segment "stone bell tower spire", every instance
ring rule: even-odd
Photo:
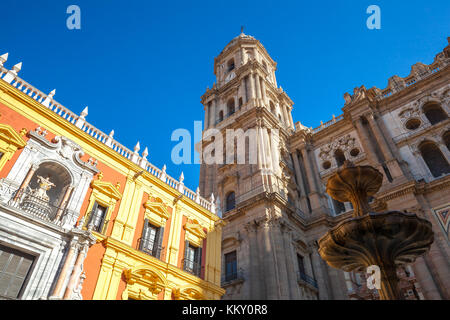
[[[275,73],[277,65],[260,42],[253,37],[245,34],[241,28],[241,33],[229,42],[222,51],[214,60],[214,72],[216,80],[211,89],[208,88],[201,98],[205,113],[205,122],[202,144],[203,156],[200,175],[200,192],[202,196],[214,195],[224,219],[228,221],[228,225],[224,227],[224,238],[229,237],[242,238],[243,242],[235,242],[231,251],[237,251],[238,266],[251,277],[245,281],[241,291],[242,297],[257,299],[271,299],[286,298],[290,295],[284,291],[290,284],[279,282],[286,274],[274,275],[278,272],[286,272],[286,259],[292,259],[291,255],[285,257],[284,252],[275,257],[270,244],[281,241],[281,221],[297,210],[295,204],[297,196],[291,160],[286,147],[288,138],[294,127],[291,113],[293,102],[277,84]],[[241,296],[231,294],[230,298],[241,298]],[[207,161],[205,154],[209,154],[212,161]],[[261,283],[260,276],[266,279],[267,283]]]

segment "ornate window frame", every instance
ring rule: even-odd
[[[104,221],[110,221],[111,215],[115,208],[117,201],[122,198],[122,194],[118,190],[119,185],[114,186],[111,182],[102,181],[103,176],[100,172],[98,180],[92,181],[91,185],[92,193],[90,197],[89,202],[85,216],[85,221],[84,223],[86,228],[93,208],[96,201],[100,205],[108,208]]]
[[[145,210],[144,215],[144,219],[148,219],[149,222],[154,225],[160,227],[165,227],[167,221],[171,216],[165,204],[160,198],[157,198],[153,201],[149,200],[144,203]]]
[[[26,142],[21,135],[16,132],[10,125],[4,124],[0,124],[0,152],[4,154],[0,157],[0,170],[2,170],[7,161],[9,161],[17,150],[26,147]]]
[[[189,241],[191,244],[197,247],[202,247],[203,244],[203,240],[206,239],[207,234],[197,220],[193,219],[194,220],[188,220],[183,227],[186,231],[185,236],[185,240]]]

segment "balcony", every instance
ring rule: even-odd
[[[62,226],[68,223],[71,223],[76,217],[76,213],[71,210],[66,209],[66,204],[56,205],[50,202],[48,198],[38,196],[37,194],[29,189],[14,189],[10,186],[2,185],[2,193],[1,197],[6,200],[3,204],[7,207],[11,208],[22,215],[33,219],[58,226]]]
[[[237,272],[230,273],[222,275],[221,282],[221,286],[224,287],[239,283],[241,283],[245,281],[245,279],[241,271],[237,271]]]
[[[188,259],[184,259],[182,260],[183,266],[183,270],[192,274],[198,277],[200,277],[202,268],[201,264],[197,262]]]
[[[298,273],[298,282],[301,284],[306,284],[313,287],[313,288],[318,289],[317,281],[313,278],[300,271]]]

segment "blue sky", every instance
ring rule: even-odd
[[[115,130],[115,138],[131,150],[139,139],[142,151],[146,145],[149,149],[149,160],[160,168],[166,163],[170,175],[176,178],[184,171],[186,185],[194,190],[198,186],[199,165],[176,165],[171,162],[171,150],[177,144],[169,139],[176,128],[185,128],[193,132],[194,121],[203,120],[203,107],[200,103],[200,97],[214,82],[213,61],[227,43],[240,33],[241,24],[245,26],[244,32],[260,40],[278,65],[277,80],[294,102],[293,120],[313,127],[342,113],[343,94],[360,85],[386,87],[388,78],[395,74],[403,77],[409,74],[411,65],[419,61],[428,64],[432,62],[435,55],[445,47],[450,33],[450,1],[439,0],[419,1],[263,1],[135,1],[89,0],[20,1],[4,0],[1,5],[0,34],[0,55],[9,51],[8,69],[21,60],[24,64],[19,76],[45,93],[56,88],[55,99],[78,114],[89,105],[88,121],[106,133]],[[70,30],[66,27],[67,7],[74,4],[81,8],[81,30]],[[373,3],[381,8],[381,30],[368,30],[366,9]]]

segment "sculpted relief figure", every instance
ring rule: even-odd
[[[49,201],[49,198],[46,192],[56,185],[50,181],[50,177],[44,178],[42,176],[38,176],[38,180],[39,187],[33,191],[33,196],[34,196],[47,202]]]

